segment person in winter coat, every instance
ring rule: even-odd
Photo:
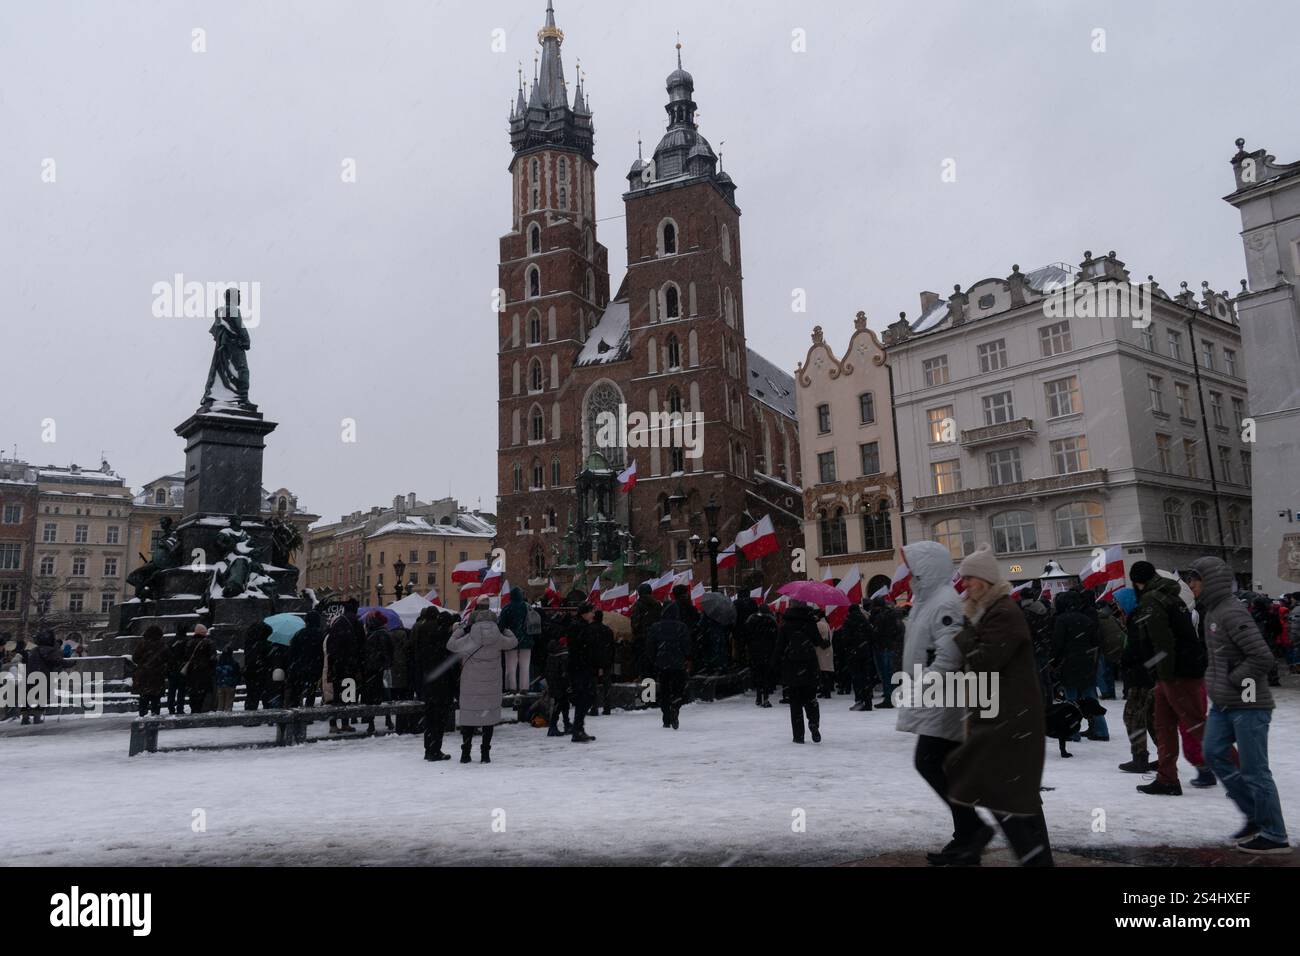
[[[1115,684],[1121,658],[1124,650],[1125,636],[1117,617],[1119,613],[1109,602],[1098,603],[1098,624],[1101,649],[1097,680],[1098,695],[1100,700],[1116,700]]]
[[[600,675],[598,643],[601,636],[595,621],[596,610],[591,604],[585,603],[578,607],[576,617],[571,624],[568,636],[568,670],[572,702],[574,710],[571,741],[580,743],[593,742],[595,737],[585,732],[585,719],[595,700],[597,679]]]
[[[1054,701],[1054,692],[1055,684],[1052,672],[1052,641],[1054,634],[1054,624],[1050,606],[1050,597],[1046,600],[1042,599],[1041,588],[1031,591],[1021,600],[1020,607],[1030,631],[1040,685],[1040,690],[1045,708],[1051,706]]]
[[[424,720],[424,759],[433,762],[452,759],[442,748],[445,732],[457,680],[457,657],[447,646],[457,616],[434,607],[429,607],[422,610],[412,631],[415,674],[413,678],[425,705]]]
[[[289,657],[287,646],[275,643],[270,640],[272,629],[263,622],[260,626],[260,655],[264,676],[262,687],[264,707],[278,709],[284,707],[287,693]]]
[[[816,607],[817,627],[822,638],[826,643],[825,647],[818,645],[817,654],[819,673],[818,697],[822,699],[832,699],[835,686],[835,667],[833,637],[831,629],[822,609]]]
[[[514,586],[509,593],[509,600],[500,612],[499,621],[501,631],[509,633],[516,638],[519,646],[505,653],[505,690],[511,692],[528,689],[532,642],[527,633],[527,622],[530,610],[522,587]]]
[[[344,706],[357,703],[358,676],[360,669],[360,659],[357,652],[358,645],[364,646],[365,634],[358,616],[359,604],[354,598],[345,602],[343,612],[330,624],[325,641],[325,671],[323,684],[328,686],[329,702],[336,706]],[[347,733],[352,731],[352,718],[344,718],[341,727],[336,718],[331,718],[329,733]],[[323,685],[323,698],[326,689]]]
[[[1154,715],[1158,757],[1156,780],[1151,783],[1137,786],[1139,791],[1149,795],[1181,795],[1182,791],[1177,772],[1179,749],[1179,723],[1187,729],[1189,738],[1195,742],[1195,753],[1187,753],[1188,759],[1199,765],[1203,762],[1201,750],[1205,715],[1204,675],[1206,664],[1204,647],[1200,642],[1176,581],[1159,575],[1151,562],[1138,561],[1130,569],[1130,577],[1140,600],[1129,627],[1135,627],[1144,643],[1151,647],[1156,661],[1156,686],[1154,692]],[[1214,785],[1213,778],[1208,769],[1193,782],[1199,786]]]
[[[215,679],[217,698],[217,711],[232,712],[241,673],[240,665],[235,661],[232,649],[228,647],[220,653],[215,670]]]
[[[663,611],[661,603],[653,597],[653,591],[650,583],[643,583],[638,588],[638,597],[630,612],[630,621],[633,633],[631,655],[633,670],[632,679],[636,680],[642,676],[655,674],[655,668],[646,656],[646,641],[650,628],[659,621]]]
[[[814,743],[820,743],[820,713],[817,696],[820,679],[820,665],[817,651],[829,647],[829,639],[818,626],[819,620],[816,609],[793,600],[785,613],[779,630],[773,665],[781,670],[783,689],[789,702],[793,742],[804,744],[805,718]]]
[[[1296,672],[1297,667],[1300,663],[1300,592],[1292,592],[1291,597],[1292,604],[1286,618],[1289,647],[1288,658],[1290,662],[1292,671]]]
[[[389,689],[386,685],[386,673],[391,677],[392,657],[392,641],[383,615],[378,612],[369,612],[365,622],[366,629],[361,688],[361,704],[384,704],[389,698]],[[393,728],[391,715],[385,714],[386,730]],[[368,732],[374,733],[374,716],[367,720]]]
[[[289,646],[289,677],[290,685],[288,707],[312,707],[315,702],[316,686],[322,671],[325,639],[320,613],[310,610],[304,617],[305,627],[291,638]]]
[[[600,713],[611,715],[610,697],[612,686],[613,667],[616,650],[614,632],[603,622],[603,610],[594,610],[591,631],[597,671],[596,692],[594,696],[589,716],[594,716]]]
[[[262,639],[264,622],[256,622],[245,628],[243,666],[245,686],[245,696],[244,709],[248,711],[257,710],[263,703],[266,698],[266,687],[269,677],[269,672],[263,657],[266,647]]]
[[[741,630],[751,670],[751,677],[756,690],[755,705],[767,708],[772,706],[769,698],[775,683],[772,674],[772,660],[778,636],[778,626],[775,616],[767,606],[760,606],[748,615]]]
[[[955,638],[966,671],[987,682],[997,707],[969,712],[965,740],[944,760],[950,802],[990,809],[1022,866],[1053,866],[1048,832],[1039,795],[1045,754],[1045,715],[1029,629],[1024,616],[1009,596],[1010,586],[1002,576],[999,562],[986,544],[962,560],[959,568],[964,589],[964,624]]]
[[[48,697],[50,675],[69,666],[63,657],[54,633],[46,631],[38,634],[35,639],[35,645],[26,652],[26,678],[28,685],[27,701],[40,700],[42,694]],[[21,724],[42,723],[44,705],[38,703],[37,705],[24,707]]]
[[[447,648],[461,657],[458,723],[462,732],[461,763],[470,763],[475,728],[482,729],[480,757],[482,763],[489,763],[494,726],[501,721],[501,709],[503,690],[502,654],[518,645],[513,634],[501,632],[496,615],[488,609],[486,599],[478,601],[468,627],[459,627],[447,643]]]
[[[551,700],[551,709],[548,721],[548,736],[554,737],[571,735],[570,706],[570,692],[568,674],[568,645],[567,636],[552,637],[547,650],[545,674],[547,693]],[[562,717],[564,727],[562,732],[558,727]]]
[[[871,626],[873,646],[873,661],[882,686],[883,697],[880,707],[889,708],[893,706],[893,675],[903,642],[903,630],[897,611],[889,606],[883,598],[873,598],[870,603],[869,621]]]
[[[1055,615],[1052,648],[1053,663],[1064,691],[1065,700],[1098,699],[1095,684],[1100,654],[1099,623],[1086,613],[1083,597],[1077,590],[1066,590],[1057,595],[1054,603]],[[1107,741],[1110,737],[1104,716],[1088,719],[1087,737],[1092,740]],[[1070,740],[1079,741],[1081,736],[1076,733]]]
[[[687,675],[693,647],[689,629],[680,619],[681,609],[678,603],[669,603],[658,621],[649,629],[646,646],[646,657],[656,676],[656,696],[661,709],[663,728],[679,729],[680,710],[684,701]]]
[[[1277,659],[1282,628],[1281,622],[1270,600],[1264,596],[1258,596],[1251,603],[1250,614],[1274,657],[1274,662],[1267,676],[1269,686],[1280,686],[1280,680]]]
[[[150,625],[145,630],[132,655],[132,660],[135,667],[132,677],[132,688],[139,698],[139,716],[144,717],[148,713],[160,715],[162,695],[165,689],[169,658],[168,648],[164,643],[162,630],[156,625]]]
[[[951,841],[940,851],[926,855],[932,865],[955,865],[974,863],[993,834],[971,806],[953,803],[948,800],[949,784],[943,761],[963,742],[967,713],[956,701],[942,700],[940,706],[927,705],[924,694],[926,680],[945,681],[946,675],[960,673],[963,659],[955,640],[962,627],[964,615],[961,598],[951,585],[954,567],[948,547],[932,541],[919,541],[903,547],[903,559],[910,570],[913,601],[905,626],[904,645],[900,669],[904,677],[904,692],[900,694],[897,730],[918,735],[913,763],[918,773],[948,807],[954,827]]]
[[[692,650],[690,657],[693,663],[694,671],[702,674],[708,671],[711,659],[711,654],[704,637],[701,612],[694,605],[690,595],[690,586],[678,584],[673,586],[671,593],[671,602],[678,607],[678,619],[687,629],[691,636]]]
[[[1207,645],[1207,684],[1211,705],[1202,742],[1205,754],[1214,773],[1222,780],[1227,794],[1244,814],[1246,823],[1234,836],[1238,849],[1255,854],[1288,853],[1290,849],[1279,796],[1268,762],[1268,735],[1274,704],[1267,680],[1274,656],[1254,622],[1232,593],[1233,575],[1219,558],[1204,557],[1192,563],[1193,576],[1189,584],[1201,606]],[[1233,742],[1237,746],[1240,766],[1235,766],[1231,756]]]
[[[872,687],[871,634],[869,622],[862,605],[857,602],[848,608],[844,622],[835,635],[841,646],[843,668],[848,674],[850,686],[855,699],[850,711],[871,711],[873,706],[871,691]]]
[[[1125,704],[1123,718],[1127,735],[1130,742],[1131,759],[1119,765],[1121,772],[1148,773],[1154,770],[1148,747],[1148,738],[1155,741],[1154,706],[1155,676],[1147,664],[1156,657],[1143,632],[1133,625],[1132,618],[1137,606],[1137,592],[1132,588],[1126,587],[1115,591],[1115,600],[1121,612],[1125,614],[1125,644],[1120,663],[1120,677],[1123,683]]]
[[[167,705],[169,714],[184,714],[186,697],[186,678],[182,669],[188,657],[189,637],[188,624],[178,624],[174,633],[168,642]]]
[[[191,713],[200,713],[212,710],[215,705],[214,683],[217,654],[214,642],[208,635],[207,627],[202,624],[197,624],[190,640],[186,662],[183,666],[185,673]]]
[[[391,658],[390,669],[391,685],[389,696],[391,700],[403,701],[412,699],[416,670],[413,641],[410,631],[404,627],[397,627],[389,632]],[[414,723],[413,717],[406,715],[398,715],[395,720],[395,728],[398,734],[409,733]]]

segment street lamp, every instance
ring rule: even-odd
[[[712,494],[704,508],[709,535],[708,548],[710,562],[710,589],[715,592],[718,590],[717,571],[717,558],[720,542],[717,537],[718,519],[720,508]]]
[[[403,583],[406,566],[404,562],[399,557],[393,566],[395,573],[395,585],[394,589],[395,595],[395,600],[401,600],[403,593]]]

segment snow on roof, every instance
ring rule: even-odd
[[[122,479],[114,474],[97,471],[82,471],[74,472],[69,469],[53,468],[38,469],[38,474],[41,478],[64,479],[69,479],[74,481],[122,483]]]
[[[424,517],[407,515],[388,521],[376,530],[366,536],[372,538],[391,533],[399,533],[444,536],[480,536],[494,534],[496,529],[490,524],[477,516],[460,513],[455,519],[456,523],[443,525],[431,522]],[[464,521],[468,518],[473,520]]]
[[[610,301],[600,320],[592,331],[575,364],[581,366],[611,363],[629,358],[629,303],[625,300]]]
[[[911,329],[912,333],[918,333],[928,331],[936,327],[947,316],[948,308],[948,300],[940,299],[913,324]]]
[[[1072,284],[1076,281],[1075,274],[1060,264],[1052,264],[1030,272],[1026,276],[1026,284],[1036,292],[1047,293]]]
[[[793,376],[784,371],[751,349],[747,348],[747,361],[750,377],[748,391],[751,396],[791,419],[796,418],[796,411]]]
[[[797,486],[771,475],[761,472],[756,469],[752,475],[757,479],[767,482],[788,493],[798,495],[803,495],[803,489]]]
[[[457,516],[457,523],[471,533],[486,534],[495,534],[496,530],[495,524],[479,515],[471,513],[462,513]]]

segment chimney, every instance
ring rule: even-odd
[[[393,499],[393,510],[398,513],[402,513],[404,511],[405,499],[399,495]]]
[[[412,492],[407,495],[407,506],[409,511],[414,511],[417,505],[416,493]]]
[[[941,298],[938,294],[930,291],[924,291],[920,293],[921,309],[921,314],[923,315],[929,312],[931,308],[939,302]]]

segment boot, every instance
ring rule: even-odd
[[[480,763],[490,763],[490,747],[486,745],[483,745],[480,750]]]
[[[820,743],[822,738],[817,724],[810,724],[809,728],[812,740],[815,743]]]
[[[471,763],[471,756],[472,744],[467,743],[462,746],[461,753],[460,763],[465,764]]]
[[[1149,795],[1158,795],[1181,796],[1182,792],[1180,783],[1167,784],[1157,780],[1149,784],[1136,786],[1136,790]]]
[[[1197,776],[1191,782],[1191,786],[1201,789],[1212,787],[1217,785],[1217,779],[1211,770],[1207,767],[1199,767]]]
[[[438,751],[427,751],[424,756],[424,760],[434,762],[451,759],[451,755]]]
[[[1149,762],[1149,756],[1146,752],[1133,757],[1130,761],[1118,765],[1118,769],[1123,772],[1132,773],[1147,773],[1151,772],[1151,766]]]
[[[764,694],[761,706],[765,708],[770,708],[773,706],[769,698],[769,694]]]

